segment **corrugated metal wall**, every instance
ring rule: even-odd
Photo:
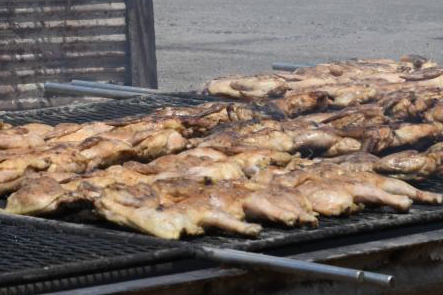
[[[126,9],[125,0],[0,0],[0,100],[12,100],[23,103],[42,97],[43,93],[42,89],[44,81],[67,82],[74,78],[105,81],[110,80],[123,83],[127,79],[125,50],[127,49],[126,36]]]

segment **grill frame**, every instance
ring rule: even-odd
[[[71,288],[75,285],[59,283],[68,278],[75,278],[79,282],[88,281],[87,276],[98,276],[97,283],[106,281],[107,277],[115,277],[124,280],[134,279],[138,276],[155,276],[162,267],[166,273],[186,269],[201,269],[212,265],[193,260],[194,253],[202,246],[223,247],[241,250],[278,253],[278,249],[289,248],[293,251],[307,242],[317,242],[339,237],[343,238],[413,226],[439,223],[443,222],[443,207],[422,205],[413,205],[411,213],[399,214],[387,209],[368,209],[351,217],[335,218],[320,217],[320,227],[316,229],[285,228],[267,225],[259,238],[253,240],[217,232],[202,237],[188,238],[182,241],[167,241],[135,233],[130,233],[127,229],[108,224],[98,225],[83,225],[32,217],[7,215],[0,214],[0,223],[9,222],[17,225],[64,232],[68,234],[91,237],[99,237],[113,241],[122,239],[133,242],[137,245],[145,243],[165,246],[168,250],[157,254],[147,251],[137,256],[123,256],[131,259],[110,259],[102,258],[92,264],[87,261],[80,262],[75,266],[65,264],[62,268],[44,273],[39,269],[28,269],[26,273],[19,273],[0,274],[0,280],[8,292],[14,288],[13,294],[27,294],[31,292],[20,293],[25,281],[39,293],[38,284],[49,284],[45,292]],[[0,119],[12,124],[23,124],[33,122],[47,123],[52,125],[63,122],[74,122],[81,123],[96,120],[116,119],[128,115],[136,115],[147,114],[160,107],[169,106],[191,106],[206,102],[231,101],[236,100],[223,99],[190,93],[170,93],[172,94],[150,95],[117,101],[23,111],[0,113]],[[435,191],[443,192],[441,180],[420,184],[421,188],[431,188]],[[110,117],[106,110],[111,110],[114,114]],[[51,286],[58,287],[53,290]],[[16,284],[21,284],[20,289]]]

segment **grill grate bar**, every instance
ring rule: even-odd
[[[117,119],[127,116],[144,115],[151,113],[159,108],[167,106],[195,106],[207,102],[231,102],[235,100],[223,99],[214,97],[182,93],[175,93],[173,94],[166,94],[158,95],[154,94],[122,100],[88,104],[31,110],[0,113],[0,120],[15,125],[20,125],[30,123],[43,123],[53,125],[70,122],[75,123],[85,123],[91,121]]]
[[[58,221],[48,221],[43,219],[0,214],[0,224],[2,231],[0,238],[2,249],[0,256],[0,285],[27,282],[82,273],[88,273],[99,271],[146,264],[153,264],[164,261],[171,261],[188,256],[187,248],[177,242],[169,242],[141,235],[122,235],[112,231],[85,226],[72,225]]]

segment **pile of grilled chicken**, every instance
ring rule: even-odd
[[[206,85],[205,91],[210,94],[239,99],[236,103],[208,103],[193,107],[170,107],[159,109],[152,114],[110,121],[60,125],[29,124],[21,126],[11,126],[5,123],[0,125],[0,191],[8,199],[4,212],[15,214],[44,215],[69,209],[73,203],[88,203],[94,212],[105,219],[162,238],[177,239],[184,235],[200,235],[211,227],[246,236],[258,236],[261,230],[260,221],[266,220],[287,226],[318,226],[317,215],[336,216],[355,213],[367,206],[388,206],[399,212],[407,212],[413,203],[441,204],[443,195],[417,189],[411,184],[432,177],[443,177],[443,143],[439,143],[443,130],[443,69],[423,57],[410,55],[397,62],[390,60],[356,60],[326,64],[298,70],[293,73],[279,73],[249,77],[230,77],[213,80]]]

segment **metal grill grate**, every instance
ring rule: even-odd
[[[0,241],[2,248],[0,255],[0,285],[64,276],[79,273],[83,274],[101,270],[110,270],[118,268],[148,264],[177,259],[185,256],[186,252],[178,243],[165,241],[141,235],[134,235],[122,236],[102,229],[86,228],[72,228],[65,223],[18,216],[0,215],[0,222],[1,230]]]
[[[358,214],[340,218],[320,218],[320,225],[318,229],[285,228],[267,224],[259,237],[253,240],[225,233],[217,232],[201,237],[189,238],[184,242],[167,242],[137,234],[130,234],[132,238],[111,234],[104,234],[106,230],[92,230],[88,227],[71,230],[59,222],[33,218],[0,215],[0,225],[2,229],[0,240],[2,247],[0,254],[0,283],[7,284],[25,278],[30,281],[43,281],[53,277],[80,274],[86,277],[88,273],[117,269],[153,264],[157,261],[170,260],[186,257],[189,253],[186,249],[203,245],[234,248],[255,251],[287,246],[298,247],[306,242],[363,233],[375,233],[385,229],[398,229],[409,226],[443,221],[443,206],[414,205],[409,214],[398,214],[386,208],[368,209]],[[216,101],[220,99],[190,94],[172,94],[170,95],[151,95],[147,97],[70,107],[65,107],[28,111],[12,112],[0,114],[0,119],[13,124],[23,124],[31,122],[41,122],[51,124],[66,122],[84,122],[117,118],[130,115],[146,114],[161,106],[189,106],[208,101]],[[443,184],[440,180],[417,184],[423,189],[443,192]],[[30,294],[35,292],[18,291],[13,294]]]
[[[44,123],[52,125],[67,122],[82,123],[99,120],[106,120],[119,118],[129,116],[148,114],[158,108],[166,106],[194,106],[202,103],[216,101],[220,101],[223,99],[206,96],[190,95],[176,93],[172,95],[149,95],[145,97],[138,97],[130,99],[112,101],[101,103],[93,103],[81,105],[50,108],[24,111],[8,112],[0,113],[0,120],[15,125],[30,123]],[[233,101],[226,99],[222,101]]]
[[[249,239],[237,236],[217,232],[201,237],[188,239],[190,243],[198,245],[204,245],[218,247],[226,247],[251,251],[259,251],[278,247],[293,246],[312,241],[351,235],[397,228],[401,228],[406,226],[423,224],[440,221],[443,221],[443,208],[439,206],[413,205],[409,214],[399,214],[384,208],[377,208],[367,209],[355,215],[339,217],[319,217],[319,227],[314,229],[304,228],[294,228],[276,227],[275,225],[267,224],[257,239]]]

